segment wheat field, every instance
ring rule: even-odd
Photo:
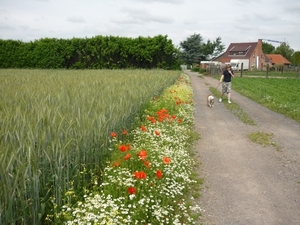
[[[0,177],[0,224],[39,224],[46,211],[55,206],[63,205],[62,194],[72,186],[78,191],[82,191],[87,186],[93,173],[101,173],[103,162],[109,158],[110,143],[108,137],[111,131],[119,132],[123,129],[129,129],[139,122],[139,115],[146,106],[150,99],[159,94],[179,77],[181,71],[145,70],[26,70],[0,70]]]

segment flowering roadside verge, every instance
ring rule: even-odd
[[[183,74],[174,85],[166,89],[160,97],[152,100],[149,107],[145,112],[145,119],[142,125],[129,133],[125,130],[120,134],[112,132],[110,138],[113,144],[111,161],[107,165],[103,171],[101,185],[94,181],[95,191],[89,193],[84,196],[84,201],[80,202],[73,206],[65,205],[57,218],[67,224],[109,224],[113,225],[122,224],[196,224],[195,219],[191,214],[199,212],[193,212],[185,199],[187,195],[187,191],[196,181],[190,178],[195,164],[189,153],[189,148],[192,144],[191,135],[194,121],[193,116],[193,107],[192,92],[188,76]]]

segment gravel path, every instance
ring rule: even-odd
[[[200,133],[201,139],[196,142],[195,147],[196,156],[201,164],[199,168],[199,176],[205,179],[198,205],[204,210],[200,224],[211,225],[300,225],[300,124],[268,109],[237,93],[232,90],[232,101],[236,103],[255,121],[256,125],[247,125],[243,123],[225,107],[224,103],[215,102],[215,108],[206,107],[206,96],[210,93],[209,86],[217,87],[218,81],[206,75],[199,79],[199,74],[188,71],[184,72],[190,76],[194,92],[195,110],[195,130]],[[247,139],[247,134],[260,131],[274,134],[274,142],[281,147],[278,151],[274,146],[264,147]],[[217,90],[221,90],[221,84]]]

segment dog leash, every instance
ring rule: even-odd
[[[220,83],[219,81],[219,83],[215,89],[216,91],[218,87],[219,87]]]

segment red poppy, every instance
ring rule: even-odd
[[[131,148],[132,148],[130,144],[126,144],[127,150],[131,150]]]
[[[156,130],[155,131],[155,135],[160,136],[160,132]]]
[[[136,194],[136,188],[134,187],[129,187],[128,190],[128,194]]]
[[[152,123],[156,123],[156,119],[152,116],[147,116],[147,120],[148,120]]]
[[[117,136],[117,133],[113,132],[111,132],[110,136],[113,138]]]
[[[124,160],[127,160],[131,158],[131,154],[127,154],[124,156]]]
[[[119,148],[120,151],[123,152],[127,151],[128,149],[126,145],[120,145]]]
[[[146,127],[145,126],[141,126],[141,130],[144,132],[146,132]]]
[[[112,164],[113,167],[119,167],[120,166],[120,162],[118,161],[114,162]]]
[[[162,174],[163,175],[161,170],[157,170],[156,175],[156,176],[158,179],[162,178]]]
[[[127,134],[127,130],[123,130],[122,133],[124,135],[126,135]]]
[[[146,173],[142,171],[139,172],[137,171],[132,174],[134,175],[136,179],[145,179],[146,177]]]
[[[151,168],[151,163],[148,161],[144,161],[144,165],[148,168]]]
[[[167,110],[163,108],[164,109],[162,109],[156,113],[158,117],[158,119],[161,123],[162,122],[170,116],[168,113],[168,110]]]
[[[136,155],[138,155],[140,159],[145,159],[147,156],[147,151],[146,150],[142,150]]]
[[[142,171],[138,172],[140,173],[140,179],[146,179],[146,173]]]
[[[164,157],[163,159],[163,163],[166,164],[170,164],[171,160],[169,157]]]
[[[179,118],[178,121],[180,123],[182,123],[183,119],[182,121],[182,118]]]

